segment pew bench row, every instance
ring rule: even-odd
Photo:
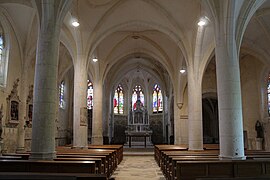
[[[37,173],[35,172],[44,173],[84,173],[91,174],[91,176],[98,175],[104,176],[107,178],[109,178],[117,167],[123,158],[123,148],[121,145],[103,146],[96,146],[96,148],[92,145],[87,149],[77,149],[69,147],[62,147],[56,148],[57,153],[55,158],[51,161],[47,161],[43,160],[42,161],[32,160],[28,160],[31,152],[24,152],[13,154],[4,154],[0,158],[0,172],[20,172]]]
[[[0,179],[5,180],[19,180],[23,179],[28,180],[35,180],[39,179],[48,180],[89,180],[87,179],[94,180],[105,180],[108,178],[103,174],[97,174],[79,173],[49,173],[31,172],[0,172]]]
[[[176,164],[176,170],[175,168],[176,175],[175,179],[180,180],[194,180],[204,178],[216,178],[214,179],[223,178],[247,178],[245,179],[252,178],[270,178],[270,161],[242,160],[235,160],[231,161],[227,160],[216,160],[210,161],[207,160],[203,161],[177,161]]]
[[[269,177],[270,175],[268,168],[270,167],[270,153],[263,151],[246,151],[247,156],[247,160],[233,161],[227,161],[219,159],[219,151],[214,148],[210,150],[190,151],[184,150],[184,148],[180,146],[168,145],[159,145],[155,147],[155,158],[163,173],[166,178],[172,180],[181,179],[179,180],[185,179],[190,180],[188,179],[207,178],[239,178],[243,177],[247,178],[252,177]],[[253,172],[255,168],[258,170],[256,173],[245,173],[249,169]],[[218,170],[224,168],[226,169],[223,172]]]

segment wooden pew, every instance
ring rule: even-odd
[[[169,157],[169,162],[167,163],[163,166],[163,171],[166,178],[167,176],[167,179],[171,179],[171,180],[175,179],[176,175],[176,166],[178,161],[214,161],[212,160],[216,161],[219,160],[218,156],[171,156],[173,157]]]
[[[195,180],[199,178],[237,178],[262,177],[266,177],[270,178],[270,161],[243,160],[216,160],[218,161],[212,160],[214,161],[177,161],[176,168],[176,175],[175,179],[180,180]]]
[[[22,157],[20,156],[0,156],[0,160],[22,160]]]
[[[71,154],[58,154],[56,158],[53,160],[59,161],[63,160],[64,161],[69,161],[67,160],[74,161],[76,160],[81,161],[86,161],[88,160],[95,161],[96,165],[96,169],[97,173],[104,174],[106,174],[108,178],[113,172],[112,167],[112,165],[109,165],[110,158],[109,160],[109,158],[105,156],[95,155],[89,155]],[[17,154],[11,153],[13,154],[6,154],[0,158],[1,159],[26,159],[28,158],[30,154]],[[8,155],[14,155],[12,156],[6,156]],[[90,159],[91,158],[93,159]]]
[[[219,144],[203,144],[203,149],[206,150],[219,150]]]
[[[177,167],[180,162],[184,163],[185,162],[193,162],[191,166],[195,165],[193,171],[196,170],[196,162],[213,162],[211,161],[226,162],[223,160],[219,160],[219,152],[218,148],[214,146],[212,147],[209,146],[205,148],[210,150],[194,151],[189,151],[181,149],[179,151],[179,147],[175,147],[171,145],[169,146],[163,145],[155,146],[155,157],[157,162],[160,166],[162,171],[167,179],[171,179],[175,180],[177,176]],[[247,161],[244,160],[238,161],[242,163],[244,162],[246,163],[238,166],[244,165],[248,168],[252,165],[251,172],[257,166],[254,160],[261,160],[259,162],[265,161],[266,162],[270,162],[270,152],[263,151],[245,150]],[[267,171],[266,168],[270,169],[270,165],[266,165],[261,171]],[[258,176],[258,174],[246,174],[245,177],[251,177],[254,175]],[[181,176],[181,179],[188,179],[188,177]],[[232,166],[237,169],[235,164]],[[269,173],[265,175],[269,177]],[[207,176],[203,178],[209,178]],[[250,164],[251,160],[253,162]],[[192,170],[190,173],[192,174]],[[190,178],[193,179],[195,178]]]
[[[81,161],[85,159],[83,158],[92,158],[96,159],[97,158],[101,160],[101,168],[100,172],[104,173],[108,177],[110,177],[112,175],[113,171],[111,167],[112,167],[108,161],[109,161],[108,158],[109,157],[97,155],[92,156],[94,155],[84,155],[72,154],[74,155],[70,154],[60,154],[59,156],[58,154],[56,159],[66,159],[68,160],[69,158],[73,159],[77,158],[81,160],[78,161]],[[97,166],[96,170],[98,168]]]
[[[155,145],[154,148],[154,153],[155,159],[159,166],[160,166],[160,162],[161,154],[162,151],[187,151],[188,149],[186,145]]]
[[[30,153],[29,152],[21,153],[23,152],[19,153],[3,153],[2,155],[3,157],[8,156],[13,156],[16,157],[14,156],[18,157],[23,160],[28,160],[30,155]]]
[[[94,149],[71,149],[66,148],[60,149],[58,147],[57,152],[57,156],[58,158],[70,157],[77,158],[81,157],[84,158],[89,158],[98,156],[100,157],[104,156],[105,160],[105,163],[103,160],[105,167],[105,172],[108,176],[112,175],[113,171],[115,170],[117,166],[116,153],[114,150]]]
[[[72,158],[71,157],[61,158],[57,157],[59,158],[54,158],[54,161],[94,161],[95,163],[96,168],[95,170],[95,174],[106,174],[105,168],[103,163],[102,165],[102,159],[100,158],[92,157],[88,158],[90,157],[84,158],[80,157]]]
[[[204,150],[200,151],[162,151],[160,152],[160,156],[158,164],[161,166],[164,163],[168,162],[168,157],[171,156],[218,156],[219,152],[217,151],[211,151],[213,150],[209,151]]]
[[[70,147],[65,146],[59,147],[56,148],[57,151],[56,156],[57,156],[54,160],[54,161],[61,162],[63,161],[68,162],[72,161],[75,162],[84,162],[89,161],[94,162],[95,168],[94,173],[103,174],[105,174],[108,179],[111,176],[113,172],[116,168],[118,164],[122,161],[123,157],[123,146],[121,145],[89,145],[88,149],[77,149]],[[30,153],[28,152],[21,152],[19,153],[8,153],[3,155],[5,156],[1,159],[10,159],[11,156],[14,159],[29,159]]]
[[[164,158],[162,158],[160,167],[166,178],[167,176],[167,179],[172,179],[172,177],[176,176],[174,175],[175,173],[176,161],[180,161],[180,160],[184,161],[188,161],[205,160],[217,160],[219,159],[218,154],[215,153],[203,154],[203,152],[200,153],[198,152],[192,154],[192,152],[188,152],[184,153],[182,150],[181,153],[180,153],[173,151],[165,151],[164,154]]]
[[[38,160],[0,160],[0,172],[37,172],[58,173],[85,173],[94,174],[95,172],[95,162],[93,161],[58,161]]]
[[[105,149],[112,150],[116,150],[117,160],[118,161],[117,164],[121,164],[120,163],[123,159],[123,145],[88,145],[88,149]]]
[[[56,180],[89,180],[87,179],[94,180],[107,180],[107,178],[105,175],[101,174],[96,174],[78,173],[46,173],[28,172],[0,172],[0,179],[16,180],[21,179],[26,179],[33,180],[31,179],[37,180],[37,179]]]

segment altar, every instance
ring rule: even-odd
[[[134,108],[130,110],[128,123],[127,130],[125,130],[126,139],[129,145],[130,148],[133,141],[134,144],[142,142],[141,143],[143,142],[145,147],[148,145],[146,144],[152,144],[151,141],[152,130],[150,128],[148,114],[147,110],[143,105],[140,100],[139,95],[136,102],[136,103],[134,106]]]
[[[144,147],[148,146],[147,145],[147,142],[151,142],[148,140],[152,140],[151,139],[152,132],[129,132],[127,133],[126,134],[127,139],[128,137],[128,141],[129,147],[131,147],[132,137],[143,137],[144,139]]]

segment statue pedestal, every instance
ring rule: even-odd
[[[262,144],[263,140],[263,138],[257,138],[255,139],[256,141],[256,150],[263,150]]]

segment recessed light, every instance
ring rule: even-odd
[[[181,74],[183,74],[187,71],[186,70],[182,68],[180,71]]]
[[[78,21],[73,21],[72,24],[74,27],[78,27],[80,25]]]
[[[93,60],[93,62],[97,62],[98,61],[97,57],[95,57],[91,60]]]

